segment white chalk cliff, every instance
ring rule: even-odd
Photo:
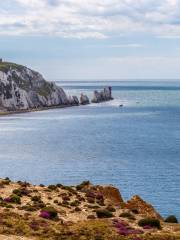
[[[28,109],[47,107],[65,105],[77,105],[77,99],[71,98],[71,102],[69,99],[63,89],[59,87],[54,83],[48,82],[44,79],[42,75],[26,67],[17,64],[11,63],[2,62],[0,65],[0,109],[11,111],[22,110],[30,110]]]

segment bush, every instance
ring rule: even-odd
[[[131,212],[135,214],[139,214],[139,211],[136,209],[131,209]]]
[[[31,197],[31,201],[37,202],[41,201],[41,196],[38,196],[36,195]]]
[[[13,194],[9,197],[10,201],[8,202],[19,204],[21,204],[21,200],[20,196],[16,195],[17,194]]]
[[[22,187],[26,187],[30,186],[30,183],[29,183],[25,181],[26,182],[20,181],[16,182]]]
[[[116,210],[113,206],[109,205],[109,207],[108,205],[106,209],[111,212],[116,212]]]
[[[58,215],[57,216],[57,211],[54,207],[48,206],[50,207],[46,207],[41,210],[40,216],[43,217],[44,215],[44,218],[55,219],[56,219]]]
[[[57,184],[56,185],[58,188],[62,188],[64,186],[61,184]]]
[[[139,219],[138,225],[142,227],[146,226],[150,226],[156,228],[161,229],[160,221],[158,219],[150,218],[145,218],[140,220]]]
[[[13,192],[13,194],[15,194],[19,196],[22,196],[21,193],[20,189],[14,189]]]
[[[131,213],[125,212],[123,213],[121,213],[119,217],[126,218],[133,220],[135,220],[135,218]]]
[[[70,186],[62,186],[61,188],[64,190],[68,191],[69,193],[76,194],[76,191]]]
[[[25,188],[18,188],[20,189],[15,189],[13,190],[13,194],[15,194],[21,197],[22,196],[24,196],[22,195],[26,196],[31,192]]]
[[[77,200],[75,200],[69,204],[72,206],[75,206],[76,207],[80,205],[80,202]]]
[[[91,185],[90,184],[90,182],[88,181],[83,181],[82,183],[76,186],[76,188],[79,192],[80,191],[87,186]]]
[[[109,218],[113,217],[113,214],[109,211],[105,209],[100,209],[96,211],[96,214],[98,218]]]
[[[95,199],[91,197],[87,197],[88,204],[89,203],[94,204],[95,203]]]
[[[168,216],[165,220],[165,222],[170,223],[178,223],[178,222],[177,218],[173,215]]]
[[[77,212],[83,211],[80,209],[82,208],[77,207],[76,206],[74,210]]]
[[[67,195],[62,197],[63,201],[70,201],[70,197],[68,197]]]
[[[33,206],[29,205],[25,205],[27,206],[23,206],[22,209],[26,211],[31,212],[37,211],[37,208]]]
[[[105,200],[96,200],[96,203],[100,205],[101,206],[105,206],[104,201]]]
[[[4,185],[9,185],[11,181],[7,179],[4,180],[3,179],[1,183]]]
[[[50,185],[49,184],[48,189],[52,190],[56,190],[57,188],[57,186],[55,185]]]

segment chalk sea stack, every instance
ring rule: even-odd
[[[112,89],[111,87],[107,87],[105,88],[101,91],[100,92],[98,91],[94,91],[94,95],[92,101],[90,102],[94,103],[98,103],[106,101],[113,100],[112,93]]]
[[[80,99],[80,103],[81,105],[85,105],[90,104],[89,97],[88,99],[87,95],[81,94]]]

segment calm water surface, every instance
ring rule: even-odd
[[[0,177],[8,176],[14,180],[26,180],[31,182],[48,184],[52,183],[75,184],[87,179],[98,184],[113,184],[119,187],[125,199],[130,198],[133,194],[138,194],[155,206],[162,215],[175,214],[180,220],[180,83],[176,82],[106,82],[60,82],[69,93],[78,95],[83,92],[91,96],[94,89],[101,88],[106,85],[113,85],[114,101],[103,103],[98,105],[94,104],[87,106],[53,110],[2,117],[0,119]],[[120,108],[121,103],[124,107]]]

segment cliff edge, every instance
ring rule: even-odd
[[[5,62],[1,62],[0,65],[0,109],[9,111],[28,110],[37,108],[57,106],[64,105],[77,105],[76,101],[70,101],[63,89],[59,87],[54,83],[46,81],[41,74],[28,68],[24,66],[12,63]]]

